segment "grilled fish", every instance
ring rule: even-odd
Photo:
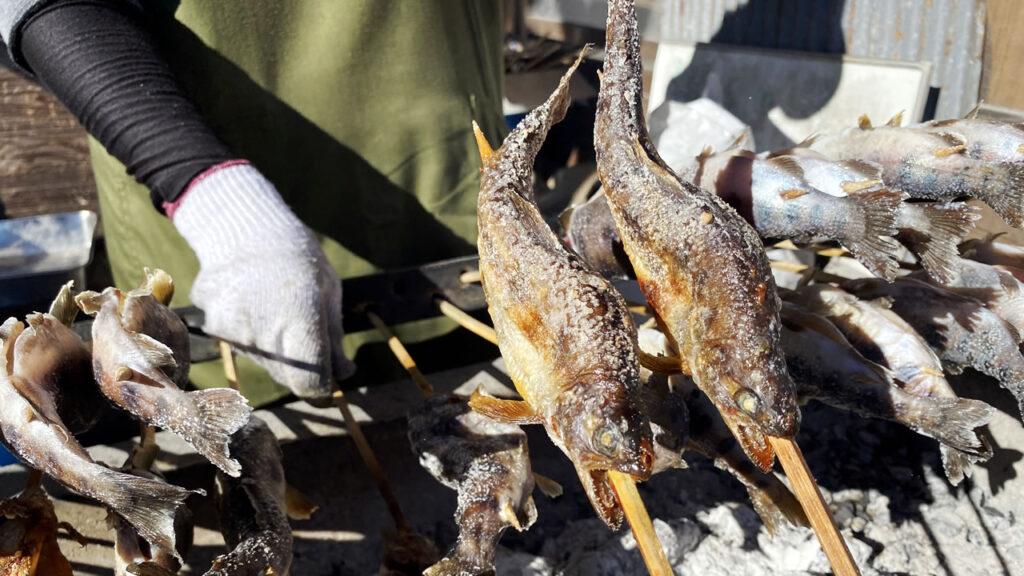
[[[287,576],[292,560],[293,536],[286,512],[286,493],[287,487],[282,461],[283,455],[278,441],[264,421],[254,416],[231,437],[231,450],[242,463],[243,476],[233,477],[221,472],[217,472],[218,512],[221,529],[230,552],[217,558],[205,576],[244,576],[269,574]]]
[[[129,522],[147,541],[169,553],[175,553],[174,518],[191,492],[179,487],[114,471],[94,461],[56,415],[55,399],[34,382],[22,379],[12,374],[10,367],[25,359],[18,358],[17,342],[25,326],[12,317],[0,327],[0,337],[3,341],[0,356],[0,426],[6,446],[27,464],[53,478],[71,491],[99,501]]]
[[[987,449],[974,429],[985,425],[992,417],[992,407],[975,400],[912,395],[898,386],[891,371],[864,358],[826,318],[800,309],[787,302],[783,307],[783,340],[790,369],[797,384],[802,402],[814,398],[823,403],[867,417],[883,419],[900,423],[915,431],[959,450],[978,455]]]
[[[800,424],[794,387],[779,345],[778,294],[763,246],[754,229],[718,197],[680,179],[667,168],[650,141],[641,111],[642,90],[639,45],[634,1],[612,0],[609,5],[606,51],[595,129],[598,170],[624,247],[650,306],[701,390],[709,396],[750,458],[763,470],[769,470],[775,457],[765,435],[793,437]]]
[[[800,289],[798,293],[792,295],[793,299],[810,311],[827,317],[843,334],[855,349],[871,361],[889,368],[896,383],[909,393],[919,396],[932,396],[954,399],[958,397],[944,375],[941,361],[923,338],[905,321],[892,311],[875,303],[863,301],[837,287],[825,284],[815,284]],[[947,478],[956,486],[970,471],[970,464],[989,459],[993,452],[984,437],[978,436],[983,448],[976,453],[965,452],[944,444],[939,447]]]
[[[59,549],[58,530],[62,527],[84,546],[87,541],[67,524],[59,522],[52,502],[40,484],[36,484],[29,487],[16,497],[0,501],[0,573],[4,576],[73,576],[72,566]]]
[[[534,480],[530,464],[526,435],[518,426],[497,422],[472,411],[464,398],[451,395],[431,397],[410,411],[408,419],[410,442],[423,467],[441,483],[458,492],[458,506],[454,516],[459,528],[458,540],[445,558],[424,572],[430,576],[453,575],[471,575],[493,573],[495,548],[503,532],[510,526],[521,532],[527,529],[536,521],[537,513],[532,496]]]
[[[799,157],[781,156],[762,158],[749,151],[734,149],[715,154],[703,154],[693,183],[722,197],[748,221],[762,238],[776,240],[788,239],[799,242],[825,239],[838,241],[875,275],[888,279],[894,278],[898,269],[896,255],[899,245],[892,237],[896,232],[896,214],[901,198],[900,194],[883,188],[861,192],[855,195],[825,193],[806,177]]]
[[[965,147],[964,153],[971,158],[988,163],[1009,162],[1024,162],[1024,124],[1003,122],[973,118],[936,120],[913,126],[928,132],[940,134],[953,133],[963,138]]]
[[[104,395],[116,404],[148,424],[169,430],[180,436],[201,454],[226,473],[237,477],[241,471],[238,462],[230,458],[228,443],[230,435],[245,424],[251,411],[244,397],[234,390],[223,388],[185,392],[171,378],[180,375],[175,358],[176,352],[167,346],[175,341],[169,338],[179,331],[164,324],[165,317],[139,318],[158,309],[159,305],[153,297],[135,292],[126,296],[118,289],[108,288],[101,294],[82,292],[76,299],[83,311],[96,317],[92,327],[94,373]],[[131,331],[129,325],[139,327],[158,326],[154,334]],[[159,337],[168,337],[168,342],[160,342]]]
[[[970,196],[989,204],[1010,226],[1020,227],[1024,221],[1024,162],[988,162],[973,158],[967,153],[969,141],[963,135],[950,131],[936,132],[913,127],[901,127],[888,125],[872,128],[868,126],[847,129],[838,133],[813,137],[803,144],[833,160],[860,160],[873,162],[881,166],[883,179],[887,185],[917,199],[948,201]]]
[[[562,78],[557,89],[544,104],[529,114],[509,136],[500,149],[485,157],[478,207],[480,269],[485,297],[509,373],[524,402],[499,400],[475,394],[469,406],[495,420],[512,423],[542,423],[552,440],[572,461],[598,515],[613,529],[620,525],[623,515],[605,471],[612,470],[643,480],[650,476],[653,457],[650,426],[639,407],[639,371],[636,348],[636,329],[624,300],[607,280],[586,268],[577,255],[565,248],[544,221],[532,198],[532,163],[551,125],[563,117],[568,105],[568,81],[578,62]]]
[[[72,434],[79,434],[91,428],[99,419],[106,404],[93,378],[91,353],[81,338],[53,313],[30,314],[26,319],[29,325],[14,343],[11,375],[14,379],[26,382],[23,394],[34,392],[52,400],[52,411],[43,415],[52,421],[62,421]],[[52,308],[53,312],[67,318],[67,313],[58,309],[61,301],[70,302],[70,285],[65,285]],[[39,398],[28,398],[41,409],[49,409],[50,402]],[[72,300],[70,306],[77,311]]]
[[[182,320],[167,307],[173,295],[174,287],[171,277],[162,270],[145,268],[142,285],[137,289],[127,292],[121,305],[122,323],[127,331],[146,335],[166,345],[173,353],[174,365],[161,367],[173,382],[182,388],[187,387],[190,365],[190,354],[188,329]]]
[[[941,286],[949,291],[976,299],[1014,327],[1019,333],[1024,334],[1024,284],[1011,270],[1023,272],[1018,269],[1008,269],[961,258],[958,264],[956,281]],[[910,276],[927,282],[927,278],[915,273]]]
[[[146,576],[175,575],[180,571],[182,566],[178,558],[184,558],[192,545],[193,531],[193,523],[191,511],[186,507],[181,507],[174,520],[175,541],[177,556],[158,549],[154,550],[139,534],[133,526],[117,515],[111,515],[108,520],[115,533],[114,551],[115,555],[114,576],[131,576],[140,574]],[[159,476],[146,470],[134,469],[128,466],[121,469],[124,473],[139,477],[160,481]]]
[[[604,192],[600,191],[584,204],[571,208],[564,213],[562,218],[565,231],[565,242],[577,253],[590,269],[610,280],[618,280],[636,278],[622,245]]]
[[[925,270],[938,281],[943,283],[953,281],[959,256],[957,246],[973,228],[980,215],[974,208],[962,202],[901,202],[896,212],[896,239],[918,257]],[[795,162],[803,172],[804,177],[814,188],[837,197],[857,197],[866,193],[871,193],[885,188],[881,167],[876,164],[854,160],[842,161],[831,161],[818,152],[804,147],[798,147],[770,153],[768,157],[782,156]]]
[[[926,339],[946,365],[954,368],[969,366],[996,379],[1014,395],[1020,405],[1024,408],[1024,357],[1019,350],[1020,336],[1014,328],[977,300],[912,279],[900,279],[890,285],[884,285],[867,278],[845,282],[841,287],[862,299],[891,298],[893,311],[905,320]]]

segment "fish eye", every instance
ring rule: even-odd
[[[756,416],[760,408],[760,402],[757,396],[752,392],[748,390],[743,390],[736,396],[735,400],[738,407],[744,412],[751,416]]]
[[[593,438],[595,447],[598,452],[603,455],[610,458],[614,457],[617,453],[621,440],[621,436],[618,430],[611,426],[605,425],[598,429],[595,433]]]

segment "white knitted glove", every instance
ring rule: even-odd
[[[305,399],[321,403],[332,394],[331,376],[341,379],[350,375],[355,368],[342,351],[341,283],[312,234],[292,212],[269,181],[250,164],[239,162],[221,165],[196,178],[179,201],[167,207],[173,223],[197,255],[201,267],[191,292],[191,300],[205,312],[204,332],[224,340],[268,370],[272,378]]]

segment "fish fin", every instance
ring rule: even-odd
[[[884,185],[884,182],[880,179],[875,180],[845,181],[841,184],[842,191],[848,195],[853,195]]]
[[[780,192],[779,195],[783,200],[790,200],[798,198],[808,194],[810,190],[800,189],[788,189]]]
[[[781,171],[797,179],[804,180],[804,173],[803,169],[800,165],[798,159],[792,156],[779,156],[769,160],[769,163]]]
[[[70,281],[61,287],[57,295],[51,305],[48,313],[66,326],[71,326],[79,311],[74,298],[74,292],[72,289],[75,281]]]
[[[775,535],[778,530],[786,523],[796,526],[809,527],[809,521],[801,505],[792,492],[780,480],[770,473],[764,476],[768,486],[760,487],[748,483],[746,487],[754,509],[762,520],[771,536]]]
[[[11,375],[8,380],[15,389],[29,404],[34,413],[33,418],[39,417],[62,432],[68,440],[69,433],[64,430],[63,422],[56,411],[56,407],[46,391],[17,375]]]
[[[642,350],[637,346],[637,354],[639,362],[643,367],[655,373],[671,375],[687,372],[682,365],[682,359],[678,356],[654,356]]]
[[[1024,163],[1001,162],[978,167],[980,173],[975,177],[975,181],[980,181],[989,193],[977,197],[987,204],[1004,219],[1007,224],[1016,228],[1024,228]]]
[[[975,119],[977,118],[984,100],[980,99],[978,103],[969,111],[965,114],[964,119]]]
[[[163,368],[175,368],[177,364],[173,356],[173,351],[166,345],[152,337],[146,334],[140,333],[134,333],[135,340],[139,345],[142,355],[146,363],[154,367]]]
[[[919,206],[928,222],[927,228],[913,230],[908,234],[900,233],[899,238],[920,260],[922,265],[930,277],[941,284],[948,284],[956,281],[959,274],[959,266],[960,254],[957,245],[975,228],[975,222],[982,216],[974,207],[962,202],[948,203],[918,203],[911,206]]]
[[[74,301],[85,314],[92,316],[96,315],[99,311],[102,305],[103,294],[88,290],[79,293],[74,296]]]
[[[886,126],[891,127],[899,127],[902,125],[903,117],[905,110],[901,110],[887,121]]]
[[[184,501],[193,493],[204,494],[202,490],[192,491],[160,481],[111,471],[110,481],[104,502],[136,529],[149,543],[182,560],[175,547],[175,519],[178,509],[184,505]]]
[[[860,209],[863,221],[861,232],[854,237],[838,239],[863,264],[875,275],[890,281],[895,278],[899,268],[897,258],[900,247],[893,237],[896,232],[896,217],[901,198],[900,194],[884,189],[849,197]]]
[[[729,149],[744,150],[744,151],[755,152],[755,146],[752,131],[748,125],[739,136],[730,144]]]
[[[485,136],[475,120],[472,123],[473,130],[476,142],[482,162],[486,163],[488,159],[494,152],[494,150],[487,140]]]
[[[174,294],[174,282],[170,275],[162,269],[157,268],[151,269],[145,266],[144,270],[144,278],[140,288],[141,289],[152,294],[154,298],[164,306],[168,306]]]
[[[575,252],[578,247],[573,247],[570,234],[572,219],[576,206],[568,206],[559,214],[558,219],[562,232],[560,236],[564,243],[568,244]]]
[[[985,425],[992,419],[994,408],[983,402],[971,399],[915,396],[905,393],[901,394],[893,392],[893,402],[900,402],[903,406],[901,422],[920,433],[936,439],[941,443],[956,449],[978,455],[984,453],[986,444],[974,430]]]
[[[792,148],[808,148],[812,146],[816,140],[820,137],[820,133],[813,133],[797,144]]]
[[[869,130],[873,129],[872,123],[870,119],[867,114],[862,114],[858,119],[858,127],[862,130]]]
[[[227,388],[211,388],[187,393],[188,398],[194,402],[198,412],[198,421],[194,427],[182,433],[183,438],[191,444],[197,451],[229,476],[236,477],[240,476],[241,466],[238,462],[230,457],[229,448],[230,436],[248,422],[252,409],[247,403],[246,399],[237,391]]]
[[[883,170],[881,166],[874,162],[862,160],[843,160],[836,163],[845,169],[859,173],[872,180],[881,180]]]
[[[14,345],[20,335],[25,330],[25,324],[13,317],[9,317],[0,327],[0,337],[3,343],[0,347],[0,367],[5,375],[9,375],[13,370],[14,358],[13,360]]]
[[[312,514],[318,510],[318,505],[316,504],[300,491],[291,484],[286,484],[285,501],[285,505],[287,516],[294,520],[307,520],[311,518]]]
[[[535,472],[533,474],[536,486],[547,498],[554,499],[563,495],[563,487],[556,481],[548,477]]]
[[[576,465],[576,471],[586,494],[599,518],[604,521],[609,528],[614,531],[620,527],[624,517],[624,513],[605,470],[589,470],[583,469]]]
[[[714,153],[713,148],[709,145],[703,148],[700,153],[696,156],[696,160],[698,164],[698,174],[703,170],[703,166],[707,159],[711,157]]]
[[[960,153],[966,150],[966,139],[961,135],[950,132],[939,132],[935,134],[944,140],[949,146],[933,150],[935,157],[944,157]]]
[[[990,444],[984,435],[978,434],[979,441],[983,444],[980,454],[972,454],[940,443],[940,455],[944,471],[951,484],[956,487],[965,477],[970,477],[972,472],[971,468],[974,464],[987,461],[992,457],[993,451]]]
[[[519,400],[500,399],[484,395],[481,388],[476,388],[467,404],[476,412],[498,422],[520,425],[535,424],[541,423],[541,418],[527,402]]]

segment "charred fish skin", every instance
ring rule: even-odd
[[[636,349],[636,328],[623,299],[607,280],[587,269],[576,255],[564,247],[543,220],[532,198],[531,177],[532,162],[551,125],[564,116],[568,103],[568,79],[575,66],[562,79],[559,86],[546,103],[528,115],[497,150],[485,159],[478,202],[478,246],[482,284],[501,350],[515,387],[554,441],[574,463],[599,514],[613,527],[621,523],[621,514],[604,471],[615,470],[642,480],[649,477],[652,459],[650,425],[638,407],[639,371]]]
[[[28,465],[46,474],[73,492],[97,500],[116,512],[133,525],[148,542],[171,554],[175,554],[174,518],[191,492],[180,487],[120,473],[95,463],[62,422],[46,415],[55,413],[54,400],[32,382],[11,378],[10,365],[14,345],[21,331],[21,324],[12,318],[5,322],[3,332],[5,336],[0,357],[0,428],[7,447]],[[27,389],[31,401],[21,394],[20,389]],[[47,403],[42,406],[33,402]]]
[[[985,162],[976,160],[965,154],[966,142],[963,137],[950,132],[936,133],[910,127],[882,126],[873,128],[850,128],[838,133],[816,137],[808,144],[811,148],[834,160],[860,159],[879,164],[883,170],[883,178],[886,184],[917,199],[949,201],[968,196],[978,198],[990,206],[1011,226],[1020,227],[1024,221],[1024,163],[1010,162]]]
[[[60,419],[72,434],[79,434],[89,429],[99,420],[106,403],[93,378],[91,352],[79,336],[67,326],[49,313],[27,315],[28,326],[14,344],[13,353],[12,376],[30,382],[34,387],[53,400],[54,412],[45,415],[52,420]]]
[[[975,429],[986,424],[992,417],[992,408],[983,402],[973,400],[918,396],[906,392],[897,385],[888,370],[863,358],[827,319],[787,303],[783,310],[783,335],[789,366],[798,384],[802,400],[816,399],[826,404],[867,417],[891,420],[957,449],[976,455],[983,453],[988,447],[978,436]]]
[[[88,313],[96,315],[92,328],[94,374],[104,395],[116,404],[148,424],[169,430],[180,436],[220,469],[237,478],[241,471],[238,462],[230,457],[228,445],[230,435],[245,424],[252,409],[237,391],[225,388],[185,392],[169,378],[166,371],[174,372],[176,365],[173,351],[157,339],[143,333],[131,332],[125,327],[120,311],[123,294],[118,289],[108,288],[101,294],[86,292],[78,296],[79,305]]]
[[[517,426],[498,422],[472,411],[464,398],[451,395],[431,397],[410,411],[408,419],[410,442],[423,467],[440,482],[458,492],[458,503],[454,518],[459,528],[458,540],[445,558],[424,572],[428,575],[494,573],[495,548],[503,532],[510,526],[520,531],[528,529],[536,520],[537,512],[532,496],[534,481],[525,433]]]
[[[889,309],[873,303],[863,301],[835,286],[818,284],[805,287],[799,291],[797,301],[812,312],[825,315],[843,334],[857,350],[869,360],[884,365],[892,371],[897,384],[913,395],[956,399],[958,397],[944,376],[941,361],[928,344],[908,323]],[[970,472],[971,464],[989,459],[993,454],[986,439],[979,434],[979,442],[983,447],[975,453],[965,452],[942,443],[940,449],[945,472],[952,484],[957,486]]]
[[[219,470],[216,477],[218,492],[218,514],[223,535],[230,552],[217,558],[206,576],[246,576],[252,574],[274,574],[287,575],[292,561],[293,536],[286,512],[286,481],[282,461],[283,455],[277,439],[264,421],[254,416],[231,437],[231,452],[242,462],[243,476],[234,478]]]
[[[585,203],[571,209],[567,217],[566,230],[566,243],[576,252],[589,268],[610,280],[634,279],[635,275],[618,234],[605,194],[601,190]]]
[[[849,249],[873,274],[888,279],[894,278],[898,268],[896,257],[898,245],[892,237],[895,233],[896,212],[900,202],[900,194],[884,189],[865,191],[858,195],[832,194],[820,190],[806,178],[801,161],[812,163],[812,159],[787,156],[761,158],[748,151],[728,151],[703,158],[695,184],[727,200],[757,231],[762,238],[806,242],[821,238],[838,241]]]
[[[793,386],[779,345],[778,296],[764,248],[755,231],[718,197],[684,182],[668,170],[651,143],[642,119],[639,49],[634,3],[630,0],[610,0],[606,52],[595,130],[598,169],[621,238],[645,295],[703,391],[707,393],[758,464],[766,470],[774,457],[762,434],[792,438],[797,432],[800,419]]]
[[[862,299],[891,298],[893,311],[905,320],[922,335],[945,363],[956,366],[969,366],[996,379],[1014,395],[1020,405],[1024,409],[1024,357],[1019,350],[1020,336],[1013,327],[977,300],[913,279],[900,279],[887,288],[867,279],[846,281],[841,287]]]

